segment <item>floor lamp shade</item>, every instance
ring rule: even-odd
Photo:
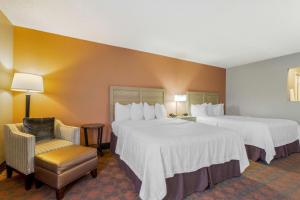
[[[15,91],[18,91],[30,93],[34,93],[38,92],[39,93],[44,91],[43,78],[40,76],[31,74],[21,73],[15,73],[14,75],[12,84],[11,89]]]
[[[15,91],[26,92],[26,104],[25,117],[29,117],[30,115],[30,93],[40,93],[44,92],[44,88],[43,79],[41,76],[31,74],[23,73],[15,73],[13,79],[12,83],[11,90]]]

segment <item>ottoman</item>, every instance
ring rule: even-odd
[[[44,183],[48,185],[56,190],[56,199],[63,199],[65,186],[90,172],[94,179],[97,175],[97,168],[98,162],[97,151],[93,148],[76,145],[72,145],[65,147],[61,148],[44,153],[36,155],[35,158],[35,171],[36,187],[38,188]]]

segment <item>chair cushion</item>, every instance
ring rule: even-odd
[[[25,132],[33,135],[36,137],[36,141],[40,141],[46,139],[50,139],[54,138],[54,128],[55,118],[24,118],[23,121],[23,127]]]
[[[60,174],[74,167],[92,159],[93,159],[97,158],[97,150],[94,148],[81,146],[79,145],[71,145],[73,146],[69,146],[55,150],[40,154],[35,156],[35,165],[36,167],[40,167],[48,170],[57,174]]]
[[[68,146],[73,145],[73,143],[69,141],[60,139],[54,139],[50,140],[45,140],[37,142],[35,148],[35,155],[48,152],[54,150]]]

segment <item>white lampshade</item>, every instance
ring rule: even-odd
[[[186,95],[175,95],[174,98],[175,101],[178,102],[185,102],[186,100]]]
[[[11,90],[18,91],[26,92],[31,93],[40,93],[44,91],[43,80],[42,76],[30,74],[24,73],[15,73],[13,79],[12,83]]]

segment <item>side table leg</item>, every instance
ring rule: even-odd
[[[85,142],[85,146],[88,146],[88,134],[87,130],[88,132],[87,128],[84,128],[84,132]]]
[[[100,154],[101,157],[103,155],[102,150],[102,146],[101,148],[102,142],[102,136],[103,128],[98,128],[98,136],[97,140],[98,150]]]

